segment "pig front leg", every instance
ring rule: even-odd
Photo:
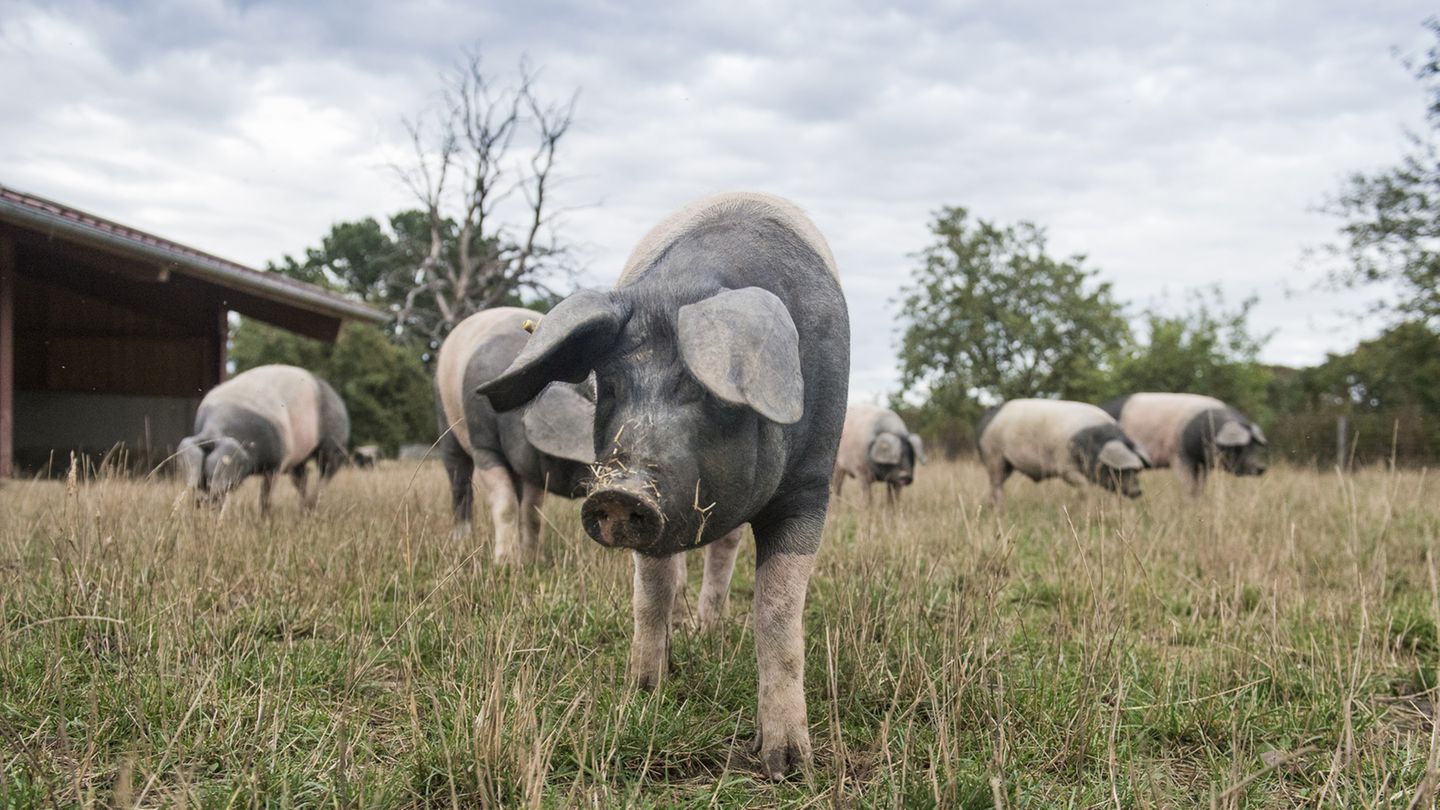
[[[522,560],[529,562],[538,559],[540,546],[539,542],[542,529],[541,522],[541,510],[544,503],[545,489],[523,482],[520,503],[520,532],[521,536],[520,553]]]
[[[1180,458],[1174,465],[1176,476],[1181,488],[1182,492],[1191,497],[1197,497],[1203,492],[1206,468],[1199,464],[1193,464]]]
[[[641,688],[655,688],[668,673],[672,615],[679,587],[683,580],[684,552],[664,557],[650,557],[633,551],[634,579],[632,603],[634,630],[630,652],[628,677],[632,684]]]
[[[259,504],[262,516],[268,516],[270,512],[272,493],[275,477],[273,471],[262,474]]]
[[[292,482],[300,498],[303,508],[307,511],[311,511],[315,508],[318,498],[320,483],[317,481],[314,487],[308,487],[308,465],[302,464],[293,468],[290,472]]]
[[[704,565],[704,574],[699,607],[699,620],[702,630],[712,630],[719,626],[727,613],[730,587],[736,557],[742,539],[743,525],[733,530],[703,549]]]
[[[770,525],[754,526],[757,540],[757,565],[753,615],[759,676],[757,748],[762,769],[769,778],[779,780],[792,771],[808,765],[811,756],[803,682],[804,672],[803,612],[810,573],[824,523],[824,512],[784,518]]]

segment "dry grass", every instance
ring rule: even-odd
[[[584,539],[573,503],[551,500],[542,563],[518,571],[494,568],[486,529],[472,542],[451,540],[444,479],[437,465],[389,464],[372,473],[345,470],[308,518],[287,488],[268,523],[258,517],[252,481],[222,516],[190,508],[173,484],[110,480],[69,488],[64,483],[6,482],[0,500],[0,804],[478,806],[867,805],[1192,807],[1431,806],[1436,762],[1440,484],[1421,473],[1275,471],[1261,480],[1218,479],[1205,500],[1184,503],[1168,474],[1150,474],[1142,502],[1012,479],[1008,514],[998,521],[982,503],[983,474],[970,464],[924,467],[898,515],[863,512],[854,485],[833,512],[809,596],[807,682],[816,763],[810,775],[775,787],[760,780],[749,752],[756,673],[747,619],[754,557],[747,543],[737,570],[731,625],[713,637],[677,630],[674,678],[656,693],[629,693],[622,678],[629,633],[629,559]]]

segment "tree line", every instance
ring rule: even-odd
[[[955,205],[939,208],[930,220],[930,244],[917,254],[914,272],[899,301],[903,329],[897,361],[901,387],[890,403],[942,452],[963,453],[973,447],[973,425],[987,404],[1034,395],[1097,402],[1138,390],[1188,391],[1220,397],[1265,424],[1277,454],[1299,462],[1334,461],[1336,422],[1344,416],[1355,460],[1435,460],[1440,453],[1440,19],[1425,23],[1435,42],[1424,55],[1404,61],[1425,92],[1428,123],[1396,166],[1373,174],[1354,174],[1322,207],[1338,219],[1337,238],[1315,252],[1313,263],[1330,287],[1383,292],[1369,316],[1385,323],[1382,333],[1309,369],[1268,366],[1258,359],[1269,336],[1251,324],[1255,298],[1231,303],[1215,288],[1191,291],[1180,311],[1151,309],[1135,318],[1084,256],[1056,257],[1049,251],[1044,228],[1032,222],[996,223]],[[351,407],[355,442],[380,444],[392,453],[401,442],[433,438],[435,417],[428,365],[448,330],[473,312],[503,303],[547,310],[574,277],[568,249],[556,230],[555,166],[573,119],[576,96],[554,103],[538,92],[535,72],[523,63],[508,84],[493,80],[472,55],[446,77],[439,107],[406,123],[413,151],[410,163],[394,170],[417,204],[386,219],[338,223],[301,258],[285,256],[268,269],[349,295],[391,314],[385,328],[349,324],[332,347],[245,319],[233,331],[231,356],[238,370],[273,361],[306,366],[332,381]]]

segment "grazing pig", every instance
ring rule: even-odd
[[[1145,454],[1122,430],[1113,418],[1096,406],[1080,402],[1040,399],[1018,399],[1009,401],[987,412],[978,425],[978,443],[981,456],[989,475],[993,500],[997,508],[1003,507],[1003,484],[1010,474],[1017,471],[1035,481],[1058,476],[1076,487],[1088,481],[1131,498],[1139,498],[1138,471],[1151,465]]]
[[[846,477],[856,477],[864,489],[867,505],[871,502],[871,485],[876,482],[886,483],[888,504],[897,504],[901,489],[912,483],[916,464],[925,462],[922,438],[909,432],[900,417],[891,410],[874,405],[858,404],[850,407],[847,411],[833,478],[833,490],[838,497]]]
[[[1137,393],[1110,401],[1102,406],[1149,455],[1156,467],[1173,467],[1184,491],[1193,496],[1202,493],[1207,473],[1216,466],[1239,476],[1259,476],[1267,469],[1268,443],[1260,427],[1221,400],[1202,395],[1171,393]]]
[[[177,455],[188,487],[205,499],[219,503],[249,475],[262,475],[260,501],[261,513],[268,513],[275,476],[288,473],[300,494],[305,509],[314,508],[322,482],[329,479],[345,462],[351,424],[345,406],[332,387],[306,370],[286,365],[265,365],[244,372],[208,391],[197,411],[193,435],[182,440]],[[307,490],[307,463],[315,458],[320,472],[320,481]]]
[[[594,453],[594,406],[584,387],[560,383],[550,386],[523,411],[497,412],[488,399],[475,392],[478,386],[494,379],[512,363],[531,338],[525,323],[541,320],[539,312],[512,307],[486,309],[465,319],[445,338],[436,360],[436,393],[441,455],[451,483],[456,535],[469,535],[473,509],[472,477],[477,468],[488,498],[494,530],[494,558],[499,562],[532,560],[538,551],[542,505],[546,490],[570,498],[582,494]]]
[[[354,463],[357,468],[374,468],[382,457],[382,452],[380,446],[371,444],[358,447],[353,451],[352,458]]]
[[[505,373],[480,389],[499,409],[517,408],[554,380],[577,382],[594,372],[597,391],[595,438],[598,474],[581,509],[585,531],[600,544],[634,551],[632,682],[652,686],[668,673],[672,607],[684,584],[684,551],[705,546],[705,574],[700,601],[701,625],[713,625],[724,612],[742,525],[749,523],[755,536],[757,563],[753,616],[759,678],[757,745],[765,774],[778,779],[810,758],[803,683],[804,657],[802,614],[813,558],[820,541],[828,504],[828,488],[844,419],[849,363],[849,319],[833,258],[823,237],[805,215],[787,200],[740,192],[703,199],[662,220],[634,249],[613,292],[577,291],[547,315],[522,353]]]

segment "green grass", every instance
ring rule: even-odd
[[[984,476],[973,464],[923,467],[899,514],[863,511],[854,484],[833,510],[806,606],[808,694],[814,769],[778,786],[762,780],[750,753],[757,672],[748,622],[754,550],[744,546],[732,590],[732,622],[713,636],[677,628],[672,679],[652,694],[628,691],[623,680],[629,633],[629,560],[584,538],[572,503],[552,498],[542,562],[517,571],[492,565],[487,527],[470,540],[453,540],[439,466],[392,463],[375,472],[343,471],[308,518],[286,488],[270,522],[258,518],[254,481],[220,514],[191,508],[166,481],[5,482],[0,501],[0,806],[60,805],[229,806],[743,806],[1148,807],[1431,806],[1439,751],[1433,717],[1440,660],[1440,483],[1426,473],[1367,471],[1350,476],[1280,468],[1261,480],[1217,478],[1203,501],[1185,502],[1166,472],[1145,478],[1146,497],[1135,504],[1051,482],[1010,481],[1008,513],[997,519],[981,501]],[[691,605],[701,566],[691,564]]]

